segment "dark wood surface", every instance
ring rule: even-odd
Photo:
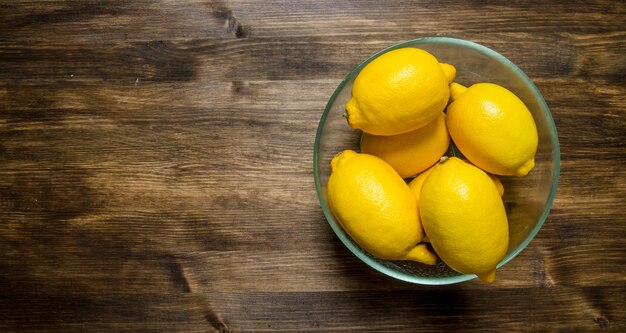
[[[272,1],[0,1],[0,332],[239,332],[312,331],[393,332],[438,331],[551,332],[626,331],[626,171],[626,6],[623,1],[604,0],[594,1]],[[315,131],[328,98],[346,73],[370,54],[403,40],[435,35],[463,38],[490,46],[520,66],[540,88],[553,112],[561,145],[561,175],[557,198],[546,224],[528,248],[501,270],[491,287],[476,281],[442,287],[412,285],[388,278],[366,266],[346,250],[326,223],[314,190],[312,162]]]

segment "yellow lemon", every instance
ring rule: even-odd
[[[514,94],[505,88],[491,83],[481,83],[475,84],[468,88],[456,83],[452,83],[451,88],[453,101],[448,107],[446,120],[449,132],[454,142],[464,156],[475,165],[488,172],[498,175],[509,175],[524,176],[532,170],[538,143],[538,135],[534,120],[530,112],[523,102]]]
[[[416,177],[412,179],[408,185],[411,190],[418,201],[418,211],[419,209],[419,200],[422,186],[427,177],[431,173],[435,166],[433,166],[423,172]],[[494,175],[489,174],[489,176],[495,185],[501,197],[504,193],[504,189],[503,185],[498,177]],[[430,241],[427,234],[425,234],[422,240],[422,242],[430,243]],[[421,217],[420,220],[421,223]]]
[[[419,200],[422,186],[427,177],[428,177],[434,168],[434,166],[428,169],[420,174],[408,183],[410,189],[418,201],[418,207],[419,205]]]
[[[391,136],[379,136],[363,133],[360,144],[361,152],[374,155],[380,157],[388,163],[399,173],[402,178],[413,176],[423,171],[429,167],[435,164],[448,148],[450,139],[446,126],[444,113],[440,112],[438,117],[430,123],[416,130],[407,133]]]
[[[331,162],[331,173],[327,186],[328,201],[331,211],[347,234],[364,249],[378,258],[392,260],[411,260],[433,265],[437,257],[422,244],[423,230],[419,220],[417,202],[404,180],[383,160],[373,155],[357,153],[351,150],[345,150],[334,157]]]
[[[387,136],[405,133],[424,126],[434,120],[444,109],[447,104],[450,92],[448,84],[453,81],[456,71],[452,65],[439,63],[435,57],[426,51],[409,47],[390,51],[374,59],[363,68],[354,81],[351,98],[346,105],[346,114],[349,125],[370,134]]]
[[[422,185],[425,180],[432,171],[434,167],[430,167],[430,168],[426,170],[410,181],[409,185],[408,183],[410,189],[413,193],[418,202],[418,212],[419,210],[419,199]],[[423,236],[422,242],[430,243],[430,241],[427,234],[424,234],[424,238]],[[420,224],[421,222],[421,217],[420,219]]]
[[[503,196],[504,194],[504,187],[502,183],[498,177],[492,174],[488,174],[491,179],[495,185],[497,189],[500,196]]]
[[[411,190],[418,201],[418,207],[419,205],[419,199],[423,183],[434,168],[434,166],[432,166],[411,180],[408,185]],[[489,173],[488,175],[496,187],[500,196],[503,196],[504,192],[504,187],[502,183],[498,177]],[[447,159],[449,157],[443,157]]]
[[[424,229],[435,251],[446,264],[457,271],[468,274],[476,274],[481,280],[491,283],[495,278],[496,266],[504,257],[508,248],[509,236],[506,212],[498,190],[492,179],[482,170],[455,157],[445,159],[436,165],[423,183],[419,197],[419,210]]]

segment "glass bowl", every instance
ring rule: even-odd
[[[327,183],[330,172],[330,161],[335,154],[346,149],[359,150],[359,143],[361,132],[350,127],[343,116],[345,105],[351,96],[351,90],[355,77],[365,65],[377,57],[389,51],[404,47],[418,47],[431,53],[441,62],[450,63],[457,68],[457,76],[455,81],[467,86],[480,82],[489,82],[501,85],[512,91],[526,104],[533,116],[537,126],[539,141],[536,157],[536,166],[527,177],[500,177],[505,188],[504,201],[509,222],[510,238],[508,253],[498,266],[499,268],[511,260],[527,246],[538,232],[547,218],[556,193],[560,167],[558,138],[556,128],[547,104],[535,85],[517,66],[500,54],[484,46],[468,41],[458,39],[441,37],[431,37],[407,41],[378,52],[353,69],[338,86],[332,95],[323,113],[317,131],[314,149],[314,174],[317,193],[323,211],[329,224],[340,240],[348,249],[369,266],[393,278],[417,284],[438,285],[457,283],[475,278],[477,276],[458,273],[445,265],[440,259],[434,267],[410,261],[392,261],[375,258],[357,245],[344,231],[335,219],[328,206],[327,199]],[[447,154],[453,153],[452,145]]]

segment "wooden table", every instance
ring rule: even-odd
[[[12,1],[0,3],[0,332],[203,332],[350,331],[354,332],[477,331],[626,331],[626,170],[626,4],[611,0],[532,3],[524,1],[199,1]],[[441,287],[411,285],[383,276],[354,257],[337,239],[324,218],[314,189],[312,159],[316,127],[329,96],[347,72],[366,57],[398,42],[425,36],[450,36],[471,40],[495,49],[520,66],[540,88],[553,112],[561,145],[561,176],[556,202],[542,230],[528,248],[500,271],[491,287],[476,281]]]

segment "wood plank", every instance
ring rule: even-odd
[[[111,332],[211,332],[216,331],[202,315],[212,313],[197,297],[186,297],[187,294],[141,295],[103,295],[96,296],[72,291],[61,294],[44,294],[40,293],[22,294],[6,294],[0,301],[0,328],[7,331],[36,332],[62,331],[67,332]]]
[[[143,331],[139,321],[150,327],[148,331],[199,331],[196,325],[203,321],[212,323],[205,330],[225,332],[281,332],[285,331],[332,332],[356,330],[368,332],[414,332],[416,328],[426,332],[437,332],[443,329],[474,332],[491,331],[523,332],[538,330],[561,330],[584,331],[599,330],[622,331],[625,327],[621,320],[626,314],[624,308],[614,306],[625,291],[623,287],[607,288],[563,288],[505,289],[486,291],[444,288],[407,291],[377,291],[310,293],[305,292],[283,293],[262,292],[250,293],[215,293],[205,296],[144,296],[140,298],[125,296],[84,296],[79,294],[10,296],[0,301],[3,315],[10,314],[14,321],[14,325],[24,332],[39,332],[50,328],[73,332],[88,329],[97,333],[117,329],[127,332]],[[192,305],[190,311],[180,313],[178,305],[181,301]],[[61,304],[80,304],[80,307],[63,308]],[[499,316],[485,315],[485,311],[499,311]],[[200,303],[210,301],[210,309]],[[129,308],[128,303],[141,306]],[[529,307],[540,310],[528,311]]]
[[[10,41],[0,43],[4,54],[0,60],[5,68],[0,74],[0,79],[8,83],[61,83],[71,85],[77,82],[103,82],[128,86],[141,82],[184,82],[207,80],[235,82],[240,81],[332,79],[340,80],[354,67],[374,53],[411,37],[397,39],[377,38],[363,41],[351,36],[335,36],[316,40],[293,37],[233,39],[202,39],[129,41],[117,40],[94,43],[71,39],[65,44],[43,42],[16,45]],[[595,35],[563,33],[546,35],[529,43],[529,35],[513,33],[486,33],[474,36],[462,35],[457,37],[470,39],[500,52],[522,68],[531,77],[556,77],[567,75],[589,79],[601,76],[612,81],[614,85],[624,86],[624,77],[619,74],[625,70],[621,51],[624,47],[626,34],[620,32]]]
[[[424,287],[403,283],[384,276],[365,265],[343,247],[321,219],[317,224],[303,222],[311,227],[294,230],[296,222],[287,220],[285,230],[262,220],[253,223],[267,226],[268,232],[259,232],[253,229],[253,224],[229,228],[226,222],[207,221],[199,226],[193,225],[193,221],[162,223],[158,226],[149,225],[153,219],[138,220],[129,218],[122,221],[104,221],[99,225],[88,223],[76,226],[76,222],[66,222],[66,226],[46,227],[34,224],[31,228],[14,223],[11,232],[4,231],[2,250],[5,256],[1,277],[6,281],[2,285],[7,292],[18,289],[58,291],[79,290],[84,292],[105,291],[109,293],[149,293],[154,290],[168,291],[187,290],[192,292],[207,291],[336,291],[359,290],[419,289]],[[526,250],[500,270],[497,281],[492,287],[476,281],[463,284],[469,288],[481,289],[568,286],[622,286],[626,275],[624,254],[626,250],[619,237],[624,236],[624,231],[615,227],[616,239],[587,234],[583,223],[572,221],[567,228],[549,220],[545,227]],[[611,230],[593,219],[594,227],[607,233]],[[34,266],[25,271],[22,264],[25,260]],[[41,253],[44,243],[47,250],[45,255]],[[33,247],[29,244],[42,244]]]
[[[63,43],[70,39],[98,42],[105,40],[156,40],[184,38],[225,38],[305,36],[310,40],[329,36],[346,35],[360,36],[365,38],[391,36],[409,39],[413,36],[470,34],[476,37],[484,33],[526,33],[534,35],[547,32],[588,32],[599,33],[620,31],[626,18],[626,7],[621,1],[580,1],[565,3],[546,2],[529,4],[523,1],[493,1],[486,3],[471,1],[444,1],[430,2],[396,1],[391,5],[376,1],[338,2],[329,0],[294,2],[285,0],[277,1],[264,1],[262,6],[251,0],[209,1],[187,1],[183,3],[165,0],[117,1],[83,1],[68,3],[61,1],[47,1],[46,6],[38,6],[37,2],[15,1],[4,5],[0,29],[4,31],[4,38],[11,40],[36,41],[47,40]],[[44,35],[31,33],[43,25],[49,33]]]
[[[244,316],[226,316],[225,325],[235,331],[259,331],[263,332],[298,331],[314,331],[331,332],[355,330],[369,332],[414,332],[418,327],[420,331],[436,332],[442,329],[457,331],[492,331],[523,332],[537,330],[583,330],[609,329],[619,331],[625,328],[621,319],[625,314],[624,309],[610,305],[624,293],[624,288],[598,289],[541,288],[537,289],[515,290],[502,289],[489,292],[458,289],[432,289],[409,291],[392,291],[321,293],[289,293],[213,294],[213,300],[223,314],[232,311]],[[497,316],[485,315],[485,311],[497,311],[501,314]],[[529,312],[528,307],[541,310]],[[320,312],[325,320],[318,320]],[[268,313],[274,314],[269,318]]]

